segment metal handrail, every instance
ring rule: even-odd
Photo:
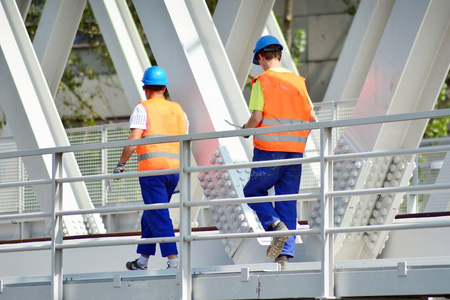
[[[47,148],[28,150],[20,150],[12,152],[6,152],[0,153],[0,159],[50,154],[55,153],[62,153],[84,151],[125,147],[126,146],[135,146],[149,144],[190,141],[209,139],[226,138],[240,136],[240,137],[259,134],[270,133],[275,133],[287,131],[312,130],[317,130],[321,128],[331,128],[355,126],[387,123],[425,119],[444,117],[450,115],[450,109],[439,110],[410,113],[351,119],[345,120],[322,121],[311,123],[303,123],[299,124],[247,129],[201,133],[197,133],[186,135],[169,136],[147,139],[132,140],[116,141],[104,143],[94,143],[79,145]]]
[[[19,183],[0,184],[0,188],[14,186],[40,184],[51,184],[55,200],[52,212],[39,214],[33,213],[21,214],[25,217],[35,216],[52,217],[52,234],[50,242],[23,246],[0,246],[0,252],[42,250],[52,250],[52,287],[55,293],[62,293],[62,250],[72,248],[167,242],[180,242],[182,252],[188,257],[182,257],[189,270],[181,269],[183,280],[192,280],[191,272],[190,243],[203,240],[269,237],[287,234],[279,232],[257,232],[199,235],[193,235],[189,226],[181,231],[179,237],[170,237],[146,239],[136,238],[110,238],[93,241],[63,241],[61,237],[62,227],[61,217],[68,215],[168,208],[178,207],[184,212],[179,216],[182,223],[189,224],[185,219],[189,217],[189,212],[192,207],[220,204],[229,204],[279,201],[288,199],[303,200],[314,198],[320,198],[322,202],[322,215],[323,221],[320,229],[289,230],[289,235],[303,235],[320,234],[322,242],[322,259],[321,264],[324,286],[324,295],[331,296],[333,284],[333,235],[337,233],[367,231],[399,230],[417,228],[445,227],[450,226],[450,221],[427,222],[427,224],[419,223],[361,226],[341,228],[334,228],[330,218],[332,211],[328,198],[356,195],[395,193],[428,190],[450,190],[450,184],[432,185],[422,185],[418,187],[404,187],[343,191],[330,191],[331,161],[372,157],[445,151],[450,151],[450,146],[439,146],[422,149],[405,149],[374,152],[333,155],[329,152],[332,129],[338,127],[344,127],[407,121],[447,116],[450,115],[450,109],[442,110],[354,119],[250,129],[205,133],[140,140],[131,140],[89,144],[0,153],[0,159],[51,154],[53,163],[52,179],[30,181]],[[249,198],[234,198],[203,201],[192,201],[184,193],[189,190],[188,180],[182,180],[180,203],[129,206],[123,207],[86,209],[65,211],[57,209],[62,197],[60,186],[64,183],[94,180],[125,178],[179,173],[182,178],[200,170],[237,169],[259,166],[312,163],[321,163],[320,193],[302,193],[286,196],[273,196]],[[193,166],[181,156],[179,169],[142,172],[135,172],[62,178],[62,153],[114,148],[147,144],[171,142],[180,142],[181,151],[191,152],[191,143],[198,140],[222,138],[297,130],[320,130],[321,147],[319,156],[285,161],[271,161],[213,166]],[[6,217],[1,215],[1,219],[18,218],[17,214]]]

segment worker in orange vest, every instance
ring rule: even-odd
[[[253,63],[262,67],[264,72],[252,80],[252,87],[249,105],[251,116],[243,128],[255,128],[304,123],[317,121],[313,106],[308,94],[304,78],[282,67],[280,63],[283,47],[275,37],[268,35],[260,38],[255,45]],[[267,196],[268,190],[274,187],[276,195],[297,194],[299,190],[302,168],[301,164],[282,166],[252,168],[248,183],[244,186],[244,195],[248,197]],[[267,134],[258,134],[253,137],[254,151],[253,161],[303,158],[309,130],[296,131]],[[296,200],[276,202],[255,203],[248,204],[256,213],[262,225],[266,231],[280,231],[295,230],[297,225],[297,219]],[[295,255],[295,237],[286,235],[273,238],[267,250],[267,257],[281,264],[283,270],[285,263]]]
[[[164,95],[168,83],[165,71],[161,67],[154,66],[146,69],[142,79],[146,100],[140,102],[135,108],[130,118],[130,133],[128,139],[137,139],[186,134],[188,125],[187,118],[180,104],[165,99]],[[179,142],[163,143],[124,147],[120,160],[113,173],[120,173],[124,171],[126,163],[136,150],[138,158],[138,171],[146,171],[179,168]],[[179,174],[138,177],[142,195],[145,204],[168,203],[179,181]],[[156,210],[144,210],[141,221],[142,238],[169,237],[174,235],[173,225],[167,208]],[[136,251],[142,255],[137,259],[126,263],[126,268],[130,270],[146,270],[149,256],[156,254],[156,244],[139,244]],[[169,243],[160,243],[161,256],[168,258],[168,268],[178,268],[179,262],[177,247],[175,242]]]

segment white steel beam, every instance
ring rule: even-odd
[[[189,12],[188,6],[185,1],[146,1],[136,0],[134,2],[151,47],[159,66],[166,70],[169,82],[168,89],[174,100],[181,103],[188,116],[190,123],[190,133],[226,130],[232,129],[223,119],[233,121],[227,106],[224,95],[216,78],[216,72],[211,68],[210,59],[213,54],[205,52],[214,50],[203,47],[208,42],[201,39],[206,37],[200,35],[195,26],[200,23],[194,23]],[[198,165],[208,163],[210,155],[214,153],[215,146],[198,147],[199,143],[192,148]],[[222,141],[238,148],[228,150],[246,160],[245,152],[240,152],[244,149],[238,139],[229,139]],[[203,144],[215,144],[218,142],[210,141]],[[229,86],[230,89],[236,89],[238,86]],[[205,154],[200,158],[199,153]],[[226,61],[226,56],[221,57]]]
[[[65,0],[47,0],[43,11],[40,20],[33,43],[36,54],[39,60],[49,88],[53,99],[56,94],[65,68],[68,60],[75,36],[86,4],[86,0],[75,1]]]
[[[324,102],[345,100],[358,98],[360,94],[382,35],[395,1],[374,0],[362,0],[358,8],[350,29],[329,84],[323,100]]]
[[[29,10],[32,0],[16,0],[16,2],[20,12],[23,19],[24,20],[25,20]]]
[[[144,72],[151,64],[140,37],[135,24],[125,0],[90,0],[91,5],[112,59],[118,76],[128,100],[131,110],[135,107],[140,100],[144,99],[141,80]]]
[[[450,2],[444,0],[426,1],[413,1],[397,0],[394,5],[365,82],[355,110],[354,117],[362,117],[431,110],[435,102],[450,65],[450,28]],[[362,160],[351,162],[337,162],[334,166],[334,186],[337,190],[407,185],[413,168],[413,156],[400,156]],[[360,152],[406,148],[413,148],[418,146],[426,126],[426,120],[371,126],[360,126],[349,128],[338,142],[336,153]],[[402,194],[392,195],[349,197],[335,199],[335,226],[391,224],[401,202]],[[346,235],[338,234],[336,238],[336,252],[339,259],[362,258],[376,258],[384,247],[389,232],[372,232]],[[315,226],[314,218],[309,225]]]
[[[274,0],[223,0],[218,2],[217,6],[214,13],[214,22],[216,26],[222,42],[226,50],[229,59],[241,89],[244,89],[252,63],[254,45],[261,36],[267,19],[265,16],[269,16],[274,4]]]
[[[249,113],[248,108],[242,93],[239,88],[239,84],[235,76],[233,76],[233,70],[231,66],[225,50],[219,39],[215,26],[212,22],[210,14],[205,5],[199,1],[193,0],[187,0],[186,4],[195,27],[201,40],[211,68],[214,73],[214,77],[217,83],[229,113],[232,121],[237,124],[244,124],[249,118]],[[252,156],[252,145],[250,139],[240,139],[248,158]]]
[[[134,3],[158,64],[166,70],[169,82],[168,89],[174,100],[180,102],[187,114],[190,121],[190,132],[201,132],[231,130],[230,126],[223,119],[230,120],[238,124],[244,123],[250,115],[226,55],[205,3],[201,1],[159,1],[135,0]],[[193,152],[197,165],[210,165],[243,161],[248,161],[244,145],[239,138],[232,138],[197,142],[193,143]],[[198,176],[206,199],[243,196],[242,188],[248,179],[249,173],[239,170],[203,172]],[[223,232],[261,230],[260,223],[246,204],[234,206],[211,207],[217,227]],[[242,241],[227,241],[225,250],[232,257]],[[242,111],[237,112],[236,108],[241,107]]]
[[[18,149],[24,149],[43,148],[69,145],[69,143],[41,69],[17,7],[13,1],[1,0],[1,21],[0,39],[1,52],[0,63],[0,89],[2,96],[0,100],[3,108],[8,118],[8,123],[14,136]],[[93,207],[84,183],[75,183],[67,186],[64,190],[64,209],[89,208]],[[30,157],[23,160],[31,179],[51,178],[51,157]],[[67,234],[71,235],[87,233],[82,216],[64,217]],[[51,210],[51,194],[48,188],[42,186],[33,188],[42,210]],[[73,153],[64,156],[64,167],[69,177],[77,177],[81,175]],[[104,232],[104,226],[99,216],[94,216],[88,220],[91,232]]]
[[[355,99],[357,99],[361,92],[365,80],[388,19],[395,1],[371,0],[362,0],[359,5],[340,55],[324,97],[323,102],[328,102]],[[306,147],[306,153],[314,155],[318,155],[317,146],[319,140],[318,132],[312,131]],[[322,120],[328,117],[329,113],[328,109],[316,111],[318,120]],[[303,211],[310,211],[310,207],[311,203],[305,202],[300,203]],[[319,178],[317,172],[312,171],[315,178]]]

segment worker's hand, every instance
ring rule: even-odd
[[[125,164],[119,163],[118,163],[113,172],[116,173],[121,173],[125,171]]]
[[[245,129],[245,123],[241,128],[241,129]],[[249,136],[243,136],[243,138],[249,138]]]

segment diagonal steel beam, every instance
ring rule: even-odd
[[[195,4],[183,1],[142,1],[136,0],[134,3],[158,64],[166,70],[169,81],[168,88],[171,96],[182,104],[190,120],[190,132],[200,132],[226,130],[232,129],[223,119],[235,121],[229,110],[226,97],[227,89],[239,96],[243,108],[245,104],[242,94],[235,92],[240,90],[235,81],[228,79],[234,77],[230,67],[225,67],[225,71],[216,70],[220,59],[227,61],[221,44],[213,41],[218,38],[213,31],[208,32],[199,30],[196,26],[201,26],[201,22],[207,22],[212,25],[211,19],[205,21],[193,20],[189,10],[195,10]],[[230,149],[243,159],[247,159],[244,152],[240,152],[243,148],[238,139],[230,142],[224,139],[224,143],[236,144],[236,150]],[[203,159],[207,161],[213,147],[194,147],[194,153],[207,152]],[[208,12],[205,4],[201,3],[204,13]],[[245,122],[245,118],[241,117],[236,121]],[[215,43],[210,47],[205,45]],[[248,112],[243,117],[249,117]],[[201,164],[206,161],[196,161]],[[207,19],[206,14],[201,15]],[[195,157],[200,160],[200,155]]]
[[[89,0],[101,30],[119,78],[131,109],[133,109],[139,100],[144,99],[144,94],[141,88],[142,84],[141,82],[142,76],[146,68],[150,67],[150,61],[146,52],[127,4],[125,0]]]
[[[368,0],[363,0],[358,7],[357,12],[351,26],[342,50],[337,64],[324,97],[324,102],[331,101],[337,101],[351,99],[356,99],[360,94],[384,30],[395,2],[379,0],[374,1]]]
[[[271,13],[275,0],[233,0],[222,1],[218,2],[217,6],[215,10],[213,20],[227,53],[228,57],[240,86],[243,90],[247,81],[249,72],[252,64],[253,51],[256,41],[261,37],[267,18]]]
[[[450,64],[450,1],[414,1],[396,0],[365,81],[354,113],[354,117],[363,117],[430,110],[433,108],[443,82],[448,72]],[[412,155],[406,155],[348,162],[337,162],[334,166],[334,186],[337,190],[366,188],[407,185],[413,168]],[[427,123],[426,120],[373,126],[369,125],[349,128],[337,143],[336,153],[360,152],[418,147]],[[387,224],[392,223],[401,202],[402,194],[335,198],[335,226],[368,225]],[[374,258],[381,252],[388,237],[388,232],[373,232],[346,235],[338,234],[336,238],[336,252],[339,259]],[[312,217],[310,226],[317,225]]]
[[[190,119],[190,132],[202,132],[226,130],[231,129],[224,119],[232,121],[237,124],[243,124],[250,116],[234,74],[205,3],[201,1],[183,1],[135,0],[134,2],[151,47],[159,66],[166,69],[169,81],[168,89],[174,100],[181,103]],[[193,153],[198,165],[207,165],[248,161],[244,143],[237,138],[194,142]],[[248,173],[243,170],[229,170],[231,171],[201,172],[199,179],[206,199],[243,196],[242,188],[248,179]],[[217,226],[223,232],[260,230],[260,226],[248,206],[236,205],[227,207],[210,207]],[[242,241],[227,241],[225,248],[230,257],[234,255]]]
[[[69,145],[69,143],[41,69],[17,7],[13,1],[1,0],[0,33],[0,46],[1,50],[0,65],[0,90],[3,95],[0,100],[3,108],[8,118],[8,123],[14,136],[18,149],[44,148]],[[64,190],[64,209],[89,208],[93,207],[84,183],[69,184]],[[23,160],[31,179],[51,178],[51,157],[31,157]],[[65,217],[66,233],[70,235],[83,234],[87,232],[82,216]],[[51,204],[50,189],[41,186],[33,188],[42,210],[50,210]],[[73,153],[64,156],[64,165],[68,176],[77,177],[81,175]],[[96,215],[88,220],[93,232],[104,232],[104,227],[100,218]]]
[[[65,0],[47,0],[33,41],[33,45],[52,96],[55,97],[65,68],[68,60],[79,24],[86,4],[86,0],[75,1]]]
[[[25,20],[29,10],[32,0],[16,0],[16,2],[20,12],[23,19],[24,20]]]

